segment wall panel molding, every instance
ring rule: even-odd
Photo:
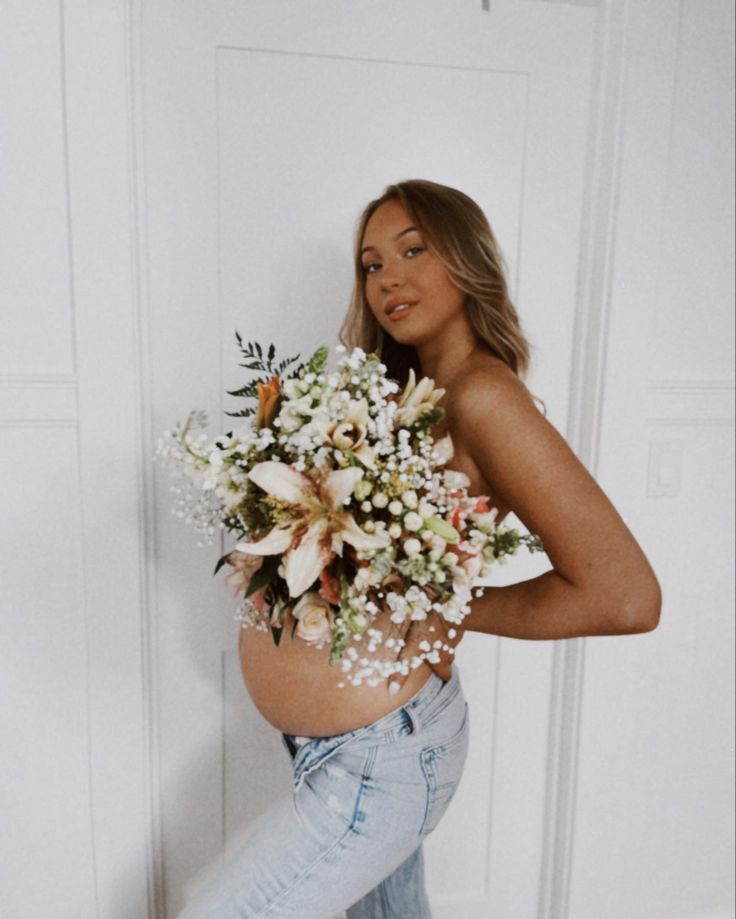
[[[77,384],[74,378],[54,375],[40,376],[0,376],[0,424],[25,424],[64,425],[75,424],[78,416],[77,397]]]
[[[650,380],[646,389],[646,424],[721,425],[734,424],[734,381],[730,379],[715,379],[683,380],[673,379]]]
[[[626,116],[625,88],[627,65],[627,0],[613,0],[598,12],[595,60],[599,62],[591,94],[591,113],[582,222],[579,281],[574,328],[568,420],[566,439],[594,476],[597,470],[605,382],[609,316],[611,307],[623,129]],[[547,782],[543,833],[544,845],[540,877],[538,919],[562,919],[567,916],[572,872],[578,753],[585,656],[585,638],[578,638],[555,642],[551,677]]]
[[[165,916],[164,869],[159,741],[161,729],[159,714],[161,705],[157,662],[159,653],[157,628],[154,485],[154,472],[150,459],[154,453],[151,352],[148,319],[149,300],[147,267],[149,260],[146,213],[143,72],[143,0],[125,0],[124,12],[125,24],[127,112],[129,175],[129,204],[131,239],[131,306],[137,386],[136,391],[138,429],[137,511],[140,583],[142,710],[142,737],[144,760],[143,784],[146,810],[145,847],[148,918],[155,919]]]
[[[84,581],[91,820],[98,916],[151,916],[151,811],[147,788],[150,759],[147,755],[145,622],[143,493],[140,468],[148,459],[142,451],[140,340],[138,295],[140,288],[138,195],[140,190],[139,164],[134,152],[135,103],[133,88],[135,7],[132,0],[116,0],[103,6],[62,3],[65,137],[67,142],[70,248],[76,355],[79,455]]]

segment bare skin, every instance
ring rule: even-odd
[[[284,630],[280,647],[276,649],[270,634],[243,628],[240,637],[241,669],[252,700],[266,719],[283,732],[324,737],[366,725],[401,706],[417,693],[434,671],[446,681],[450,677],[454,650],[468,630],[527,639],[546,639],[643,632],[657,627],[662,594],[651,566],[615,508],[558,432],[539,411],[522,381],[477,338],[465,313],[465,299],[398,203],[389,201],[377,209],[366,226],[363,256],[366,298],[378,322],[398,341],[416,345],[423,373],[446,391],[440,403],[447,415],[434,431],[436,439],[450,432],[456,453],[447,467],[466,473],[470,479],[469,495],[488,495],[500,523],[511,508],[529,531],[540,535],[553,568],[540,576],[505,587],[486,588],[483,597],[472,600],[470,613],[449,638],[450,625],[438,615],[409,627],[402,657],[409,661],[429,628],[448,645],[437,664],[422,663],[404,675],[391,678],[400,686],[395,696],[382,687],[337,685],[346,679],[339,669],[327,666],[329,646],[319,651]],[[386,632],[392,627],[386,614],[379,614],[374,625]],[[403,302],[410,306],[391,317],[386,310]]]
[[[479,341],[464,311],[464,296],[455,286],[436,257],[427,248],[403,207],[393,200],[377,208],[366,228],[366,296],[377,321],[398,341],[416,346],[423,373],[447,390],[441,403],[447,414],[437,436],[449,431],[457,452],[448,467],[463,470],[470,478],[469,495],[486,494],[498,511],[498,523],[512,510],[527,528],[541,537],[553,569],[538,577],[504,587],[486,589],[483,596],[472,601],[470,613],[447,644],[454,650],[468,630],[528,639],[552,639],[592,635],[625,634],[649,631],[658,625],[661,606],[661,589],[647,558],[613,505],[556,429],[537,408],[523,382]],[[431,621],[410,626],[402,656],[409,660],[429,623],[446,634],[449,627],[436,613]],[[449,678],[453,654],[445,650],[433,668],[444,679]],[[399,319],[385,313],[397,301],[412,304]],[[394,677],[401,687],[406,677]]]

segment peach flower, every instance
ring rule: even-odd
[[[263,557],[253,556],[234,549],[228,557],[227,562],[235,569],[225,577],[224,582],[226,586],[234,588],[234,594],[236,595],[241,591],[246,591],[250,581],[256,571],[260,568],[263,561]]]

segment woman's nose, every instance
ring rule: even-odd
[[[400,286],[404,280],[403,274],[398,265],[385,265],[381,273],[381,283],[384,290],[388,290]]]

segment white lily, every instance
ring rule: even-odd
[[[291,506],[292,519],[289,524],[274,527],[263,539],[253,543],[238,543],[235,548],[247,554],[264,555],[283,554],[284,573],[291,597],[297,597],[310,587],[335,554],[342,554],[343,540],[360,550],[385,548],[391,539],[385,531],[369,535],[359,527],[352,514],[345,510],[344,502],[352,493],[356,483],[363,475],[363,470],[353,467],[332,471],[318,482],[286,464],[275,461],[265,461],[255,465],[248,473],[249,478],[272,496]]]
[[[333,421],[330,416],[324,409],[320,409],[315,412],[312,419],[312,424],[320,430],[325,441],[330,443],[342,451],[352,451],[364,465],[371,469],[375,469],[375,454],[373,449],[365,440],[367,435],[369,415],[369,407],[366,399],[362,397],[359,401],[351,400],[347,406],[346,415],[340,422]]]
[[[414,369],[410,367],[408,380],[398,404],[395,418],[398,425],[411,425],[422,414],[434,408],[439,400],[445,393],[445,389],[440,388],[434,389],[434,379],[423,377],[417,384]]]

